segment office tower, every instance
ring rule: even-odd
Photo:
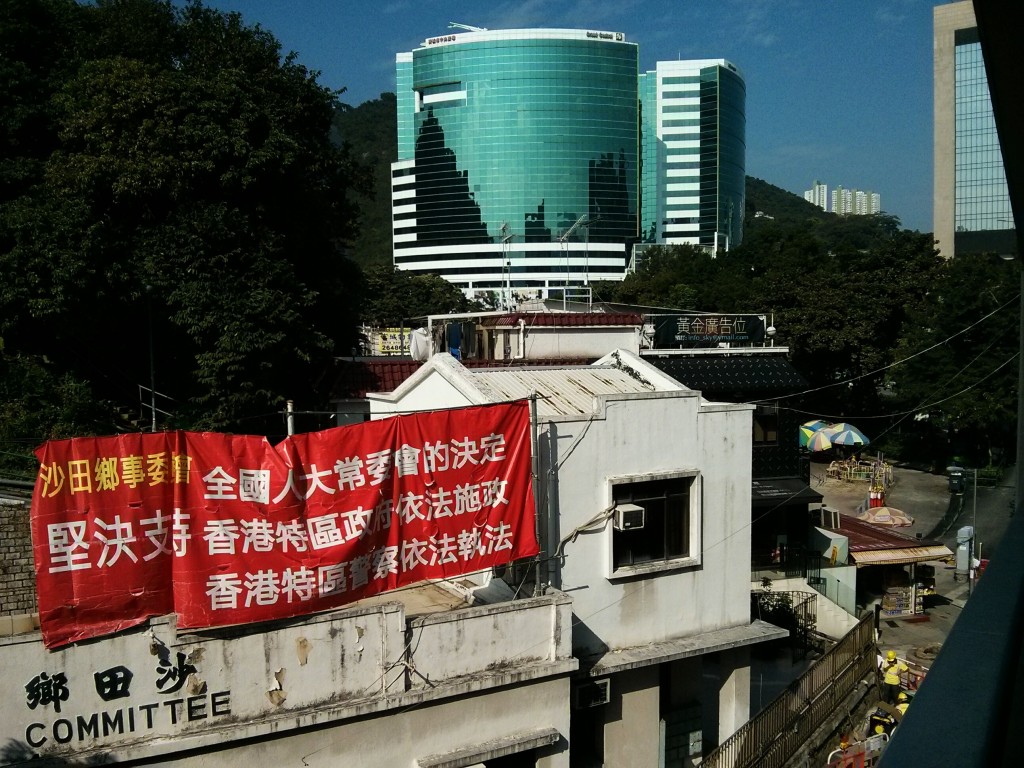
[[[644,243],[693,244],[716,250],[738,246],[742,240],[745,194],[745,83],[739,70],[726,60],[657,61],[655,70],[639,75],[641,107],[641,190],[640,233]]]
[[[440,275],[470,294],[493,292],[508,300],[513,291],[546,296],[594,280],[621,279],[637,232],[637,149],[638,145],[637,46],[616,32],[553,29],[485,30],[465,27],[470,30],[426,39],[418,49],[396,55],[399,160],[392,165],[393,257],[398,268]]]
[[[934,234],[941,252],[945,257],[980,252],[1016,253],[1015,233],[1000,145],[993,116],[985,69],[972,2],[967,0],[935,6],[934,12]]]

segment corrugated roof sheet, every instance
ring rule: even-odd
[[[848,538],[851,558],[857,566],[921,562],[949,557],[953,554],[947,547],[936,541],[919,539],[865,522],[851,516],[839,514],[840,525],[837,531]]]
[[[586,415],[593,413],[593,401],[596,396],[603,395],[660,391],[658,387],[651,383],[637,379],[630,372],[611,366],[577,366],[557,368],[510,368],[472,369],[467,372],[467,379],[494,402],[526,398],[534,391],[545,397],[538,401],[538,417]]]
[[[640,326],[643,321],[642,315],[635,313],[564,312],[518,312],[505,315],[483,318],[480,324],[486,327],[505,328],[518,327],[519,321],[524,320],[527,327],[598,327],[621,326]]]
[[[839,518],[840,522],[839,531],[848,537],[850,550],[852,552],[886,549],[911,548],[919,546],[929,546],[941,543],[933,540],[923,540],[885,528],[862,521],[853,516],[840,514]]]
[[[807,381],[800,375],[783,354],[769,354],[760,353],[744,355],[701,354],[664,356],[644,356],[645,360],[690,388],[711,396],[720,395],[759,393],[766,394],[802,391],[809,386]]]
[[[391,392],[412,375],[423,363],[406,358],[392,357],[376,357],[351,360],[340,359],[335,362],[335,375],[330,396],[335,400],[363,399],[367,392]],[[469,359],[461,361],[465,367],[471,369],[504,367],[508,368],[558,366],[585,366],[594,362],[594,358],[552,358],[531,360],[522,359],[502,360]]]
[[[952,556],[952,551],[945,546],[940,544],[927,546],[907,548],[900,548],[855,552],[851,552],[851,558],[858,567],[888,564],[892,565],[937,560]]]

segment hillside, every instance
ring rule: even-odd
[[[812,220],[827,220],[836,218],[834,214],[829,213],[796,195],[758,178],[746,176],[746,194],[745,217],[746,227],[756,226],[759,219],[768,218],[782,225],[799,224]],[[759,211],[763,216],[756,216]]]

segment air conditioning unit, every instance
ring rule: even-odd
[[[623,531],[636,530],[644,528],[645,522],[645,509],[638,505],[626,503],[621,503],[616,505],[614,512],[614,526],[616,530]]]
[[[610,701],[610,678],[604,678],[602,679],[589,681],[582,683],[575,688],[574,704],[577,709],[581,709],[605,705]]]

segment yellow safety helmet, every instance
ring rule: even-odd
[[[898,701],[903,702],[908,701],[908,697],[906,693],[905,692],[901,692],[898,696]]]
[[[891,650],[887,652],[886,657],[888,661],[892,661],[896,659],[896,653]]]

